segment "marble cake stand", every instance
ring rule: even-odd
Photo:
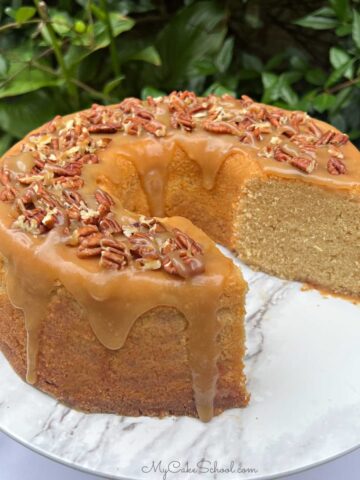
[[[322,463],[357,447],[360,443],[360,306],[335,298],[325,298],[317,291],[301,291],[301,285],[280,280],[261,273],[255,273],[241,264],[242,270],[250,286],[247,302],[247,329],[248,339],[247,372],[252,399],[248,408],[230,410],[206,424],[194,419],[184,417],[159,419],[143,417],[138,418],[84,414],[67,408],[21,381],[8,365],[4,357],[0,355],[0,428],[6,433],[37,452],[76,468],[111,478],[151,480],[156,479],[262,479],[276,477]]]

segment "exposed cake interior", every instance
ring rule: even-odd
[[[238,206],[238,217],[236,227],[236,249],[243,260],[251,266],[277,276],[313,284],[337,293],[360,296],[359,270],[360,266],[360,204],[358,196],[340,194],[320,186],[307,185],[291,180],[285,181],[275,178],[266,181],[254,180],[247,183]]]

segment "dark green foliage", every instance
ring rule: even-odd
[[[0,0],[0,151],[4,151],[11,143],[56,114],[88,107],[92,102],[113,103],[127,96],[161,95],[174,89],[190,89],[200,94],[229,92],[238,96],[245,93],[259,100],[287,108],[305,110],[348,132],[353,140],[360,139],[360,20],[359,1],[341,0],[306,1],[276,0],[181,1],[151,0],[79,0],[41,1]]]

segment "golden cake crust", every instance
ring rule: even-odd
[[[48,307],[47,316],[41,326],[38,366],[38,378],[35,386],[71,407],[89,412],[104,412],[135,416],[142,415],[161,416],[170,414],[196,416],[196,408],[193,395],[191,373],[188,360],[186,319],[173,308],[158,307],[140,317],[134,324],[123,348],[115,351],[109,350],[98,341],[81,307],[64,288],[59,287],[53,295]],[[221,352],[219,360],[219,379],[214,408],[217,414],[228,408],[243,407],[248,403],[242,359],[244,354],[244,328],[242,320],[244,313],[245,284],[234,271],[234,276],[229,279],[220,302],[219,320],[224,327],[220,336]],[[27,335],[23,312],[13,307],[3,287],[0,294],[0,348],[18,374],[25,380],[27,371],[26,348]],[[1,272],[1,285],[4,286],[4,268]]]

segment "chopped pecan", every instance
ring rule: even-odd
[[[337,147],[344,145],[348,142],[349,138],[348,135],[339,132],[334,135],[329,143],[330,143],[335,146],[339,146]]]
[[[310,174],[315,168],[316,164],[316,160],[312,158],[308,157],[292,157],[289,161],[290,164],[296,168],[308,174]]]
[[[9,170],[2,168],[1,167],[0,174],[0,183],[5,186],[9,185],[11,182],[11,174]]]
[[[46,214],[42,220],[41,223],[46,226],[47,229],[50,230],[56,225],[58,217],[59,211],[55,208],[46,212]]]
[[[8,185],[0,191],[0,200],[5,202],[9,202],[14,200],[16,197],[16,190],[12,187]]]
[[[317,126],[315,122],[311,120],[311,121],[308,122],[308,128],[310,132],[318,138],[322,138],[321,137],[323,133],[321,129]]]
[[[185,112],[181,111],[182,112],[174,112],[171,117],[171,126],[174,128],[178,128],[182,127],[187,131],[192,131],[195,126],[195,124],[190,113]]]
[[[80,176],[68,177],[63,176],[55,178],[54,177],[53,183],[56,184],[61,184],[63,188],[77,190],[83,187],[84,183],[84,181]]]
[[[145,270],[157,270],[161,268],[162,267],[162,263],[160,259],[144,258],[137,258],[139,259],[135,259],[135,267]]]
[[[51,171],[55,174],[60,176],[71,177],[79,176],[81,173],[81,163],[77,163],[73,162],[75,163],[70,163],[67,165],[63,167],[58,165],[48,165],[47,169]]]
[[[130,97],[125,99],[119,104],[119,108],[125,113],[131,113],[138,108],[142,108],[142,104],[141,100],[133,97]]]
[[[239,131],[235,126],[230,123],[221,121],[222,122],[214,121],[204,121],[203,124],[203,128],[208,131],[214,133],[223,134],[242,135],[244,132]]]
[[[326,145],[332,142],[333,138],[336,134],[336,132],[331,130],[327,130],[329,131],[324,132],[318,140],[317,139],[316,145],[320,146],[325,145]]]
[[[97,125],[91,125],[88,130],[89,130],[89,133],[98,134],[102,133],[103,134],[110,134],[117,133],[115,132],[119,129],[114,125],[110,124],[101,124]]]
[[[95,154],[86,154],[79,158],[79,162],[83,164],[95,164],[99,163],[99,157]]]
[[[24,185],[29,185],[35,182],[40,181],[44,179],[44,175],[36,174],[38,175],[28,175],[18,176],[18,182]]]
[[[73,190],[67,189],[63,189],[62,192],[63,198],[64,196],[65,202],[69,205],[75,205],[79,207],[80,207],[82,200],[82,199],[81,195],[77,192]]]
[[[290,160],[291,160],[292,156],[287,152],[285,152],[281,146],[277,146],[274,150],[274,159],[279,162],[286,162]]]
[[[297,134],[298,132],[298,130],[293,127],[289,126],[290,125],[286,125],[281,127],[280,126],[279,133],[289,138],[290,138]]]
[[[80,258],[88,258],[100,256],[102,251],[101,247],[96,247],[94,248],[87,248],[81,249],[79,248],[77,252],[77,256]]]

